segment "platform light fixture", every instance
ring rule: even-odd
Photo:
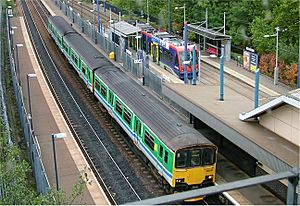
[[[16,72],[19,85],[20,83],[20,77],[19,62],[19,48],[24,46],[22,45],[24,44],[18,43],[15,45],[16,55]]]
[[[29,113],[28,117],[29,116],[31,131],[33,131],[33,130],[34,126],[33,128],[32,112],[31,94],[30,89],[30,80],[31,78],[35,78],[37,75],[33,73],[31,74],[27,74],[27,85],[28,93],[29,109]]]
[[[264,35],[264,38],[275,37],[276,37],[276,64],[274,70],[274,85],[277,85],[278,83],[278,75],[279,71],[278,64],[278,58],[279,42],[279,31],[282,31],[283,32],[287,30],[287,29],[280,30],[280,28],[278,27],[275,28],[276,32],[277,33],[270,35]]]
[[[66,138],[66,133],[55,133],[51,135],[52,141],[53,151],[54,165],[55,169],[56,185],[56,189],[58,192],[59,188],[59,184],[58,171],[56,158],[56,154],[55,139],[62,139]]]

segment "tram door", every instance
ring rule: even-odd
[[[151,55],[153,59],[153,62],[158,62],[159,58],[159,49],[158,44],[154,43],[152,43],[151,48]]]

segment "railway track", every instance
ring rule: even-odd
[[[255,99],[254,98],[254,88],[247,84],[241,84],[241,80],[235,78],[227,74],[225,74],[225,78],[226,78],[224,85],[229,88],[251,100]],[[201,82],[205,84],[206,85],[219,85],[220,79],[219,81],[219,77],[220,73],[219,70],[203,62],[202,65]],[[263,92],[260,92],[260,98],[266,98],[270,97],[270,95]]]
[[[68,65],[66,60],[61,55],[53,41],[48,34],[45,27],[45,23],[41,24],[40,18],[46,20],[49,14],[42,7],[39,1],[27,1],[22,0],[22,5],[26,23],[29,29],[31,38],[33,43],[45,76],[52,91],[77,141],[80,146],[97,178],[104,189],[112,204],[122,204],[148,198],[157,196],[163,194],[159,188],[153,187],[153,179],[148,170],[143,167],[137,158],[131,155],[126,145],[122,144],[117,132],[108,120],[99,120],[101,116],[107,116],[101,112],[93,96],[87,92],[87,90],[73,69]],[[56,58],[52,60],[49,53],[52,53]],[[114,135],[115,139],[109,137],[110,134]],[[48,52],[46,46],[50,49]],[[38,32],[36,28],[40,28]],[[40,37],[43,36],[44,41]],[[107,128],[102,128],[103,125]],[[118,141],[120,142],[118,147]]]
[[[83,4],[85,3],[78,4],[78,1],[71,0],[73,1],[71,3],[70,1],[67,5],[73,8],[75,12],[76,12],[81,15],[83,19],[88,19],[91,23],[96,25],[96,27],[98,23],[97,20],[97,7],[95,4],[94,8],[89,6],[90,5]],[[108,29],[110,17],[109,15],[103,12],[103,9],[100,5],[100,18],[102,26],[103,26],[107,29]],[[112,12],[112,17],[114,17],[117,15]],[[94,12],[91,12],[91,10],[94,10]],[[95,18],[93,21],[93,17]]]

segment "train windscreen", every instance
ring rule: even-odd
[[[216,159],[215,154],[216,156],[216,149],[212,147],[206,147],[202,148],[195,148],[180,150],[176,153],[176,158],[175,167],[178,168],[182,168],[199,167],[212,165],[215,163]]]
[[[193,63],[193,55],[192,51],[188,51],[187,53],[188,61],[190,61],[191,66]],[[183,51],[178,53],[180,54],[180,58],[181,64],[185,61],[185,52]],[[198,64],[198,54],[196,51],[196,64]]]

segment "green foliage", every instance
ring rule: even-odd
[[[39,205],[43,204],[48,205],[57,204],[55,205],[68,204],[81,204],[81,198],[86,187],[87,177],[85,171],[81,172],[78,181],[74,185],[72,189],[72,193],[70,195],[66,194],[63,190],[57,191],[51,189],[44,197],[38,194],[35,189],[35,185],[31,183],[30,178],[28,178],[32,175],[32,171],[30,166],[26,160],[20,160],[20,150],[15,145],[11,146],[8,145],[7,136],[2,130],[3,126],[0,119],[0,185],[0,190],[1,188],[3,193],[0,197],[0,205]]]

